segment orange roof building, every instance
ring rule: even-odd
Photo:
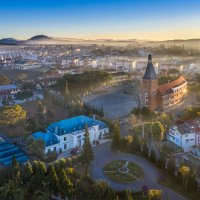
[[[185,97],[187,92],[187,82],[183,76],[178,77],[176,80],[164,84],[158,85],[158,80],[153,66],[151,54],[150,56],[149,54],[147,67],[143,78],[144,98],[144,105],[151,111],[158,109],[165,111],[171,109],[172,109],[181,103]]]

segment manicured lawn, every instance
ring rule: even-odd
[[[104,167],[104,172],[106,176],[115,181],[122,183],[127,183],[136,181],[142,178],[143,174],[142,169],[137,165],[131,162],[124,160],[120,160],[118,161],[113,161],[109,163],[107,163]]]

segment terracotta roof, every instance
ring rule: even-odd
[[[169,94],[173,91],[171,90],[173,87],[177,87],[181,85],[186,82],[185,78],[182,76],[181,76],[175,80],[165,84],[159,85],[158,88],[159,91],[162,95]]]

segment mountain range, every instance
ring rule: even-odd
[[[158,41],[139,40],[135,39],[119,40],[107,39],[103,39],[89,40],[85,39],[67,38],[57,38],[51,37],[44,35],[36,35],[27,40],[18,40],[14,38],[6,38],[0,39],[0,45],[40,45],[38,44],[45,45],[50,44],[54,45],[59,44],[57,45],[68,44],[108,44],[112,45],[113,44],[117,45],[121,44],[125,44],[144,45],[162,44],[171,45],[175,45],[173,44],[180,45],[184,45],[193,47],[200,48],[200,39],[189,39],[185,40],[179,39],[174,40]]]

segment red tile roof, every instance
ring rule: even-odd
[[[163,95],[167,94],[172,92],[171,88],[179,86],[186,82],[185,78],[182,76],[181,76],[175,80],[165,84],[159,85],[158,88],[159,92]]]

